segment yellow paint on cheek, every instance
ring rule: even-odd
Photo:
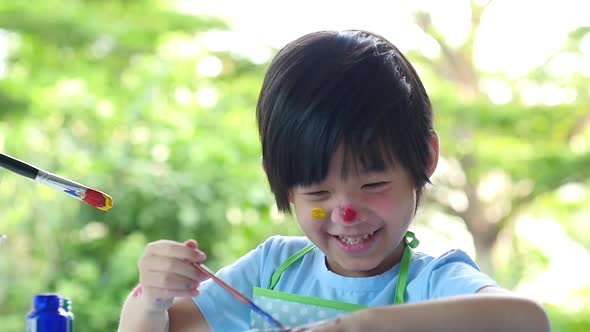
[[[327,216],[327,214],[325,210],[320,207],[316,207],[311,210],[311,215],[313,218],[320,219],[325,219]]]

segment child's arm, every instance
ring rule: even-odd
[[[135,291],[128,296],[123,306],[121,314],[121,318],[119,323],[118,332],[131,332],[135,331],[158,332],[168,332],[169,330],[168,325],[169,319],[167,310],[157,310],[147,305],[136,296]]]
[[[138,298],[130,295],[124,304],[121,316],[122,317],[118,331],[121,332],[133,331],[152,332],[181,332],[185,331],[196,332],[209,332],[211,331],[204,317],[199,309],[191,298],[182,298],[175,300],[173,305],[167,310],[157,310],[148,307]]]
[[[195,240],[190,240],[185,243],[166,240],[160,240],[147,245],[144,254],[138,263],[141,286],[137,286],[133,292],[128,296],[123,306],[118,331],[123,332],[147,331],[154,332],[210,331],[205,319],[192,298],[199,294],[198,285],[208,277],[201,274],[190,262],[202,262],[205,258],[204,254],[198,248]]]
[[[198,307],[192,299],[188,298],[182,298],[175,302],[173,306],[168,311],[170,322],[169,332],[212,332],[206,320]]]
[[[545,312],[540,305],[533,301],[512,295],[507,291],[493,287],[487,287],[479,291],[477,295],[460,296],[437,300],[394,306],[374,308],[359,311],[335,320],[321,327],[313,329],[314,332],[399,331],[409,332],[410,331],[464,332],[481,331],[500,332],[504,331],[535,332],[548,332],[550,328],[548,319]]]

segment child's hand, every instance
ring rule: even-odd
[[[166,240],[161,240],[147,244],[144,255],[138,262],[140,280],[140,285],[134,294],[153,311],[164,311],[170,308],[175,297],[190,297],[199,295],[198,287],[201,281],[207,278],[194,267],[190,262],[203,262],[206,258],[205,254],[199,250],[196,241],[190,240],[184,243]]]

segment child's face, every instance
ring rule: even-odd
[[[390,167],[382,171],[351,171],[345,179],[341,174],[343,158],[343,152],[340,148],[332,158],[327,176],[323,182],[308,186],[299,186],[292,189],[290,193],[297,219],[303,231],[312,242],[325,253],[329,269],[336,273],[347,276],[370,276],[382,273],[397,263],[401,258],[403,250],[403,237],[413,217],[416,201],[416,192],[411,178],[405,169],[400,165]],[[344,220],[341,211],[341,207],[352,207],[356,212],[355,220]],[[311,215],[311,210],[319,207],[327,212],[326,218],[320,219]]]

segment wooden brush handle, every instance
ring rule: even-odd
[[[248,298],[243,295],[222,280],[215,276],[214,273],[205,266],[201,264],[196,263],[192,263],[192,265],[196,267],[200,271],[206,275],[211,278],[218,284],[235,297],[242,302],[246,304],[250,304],[251,302]]]

